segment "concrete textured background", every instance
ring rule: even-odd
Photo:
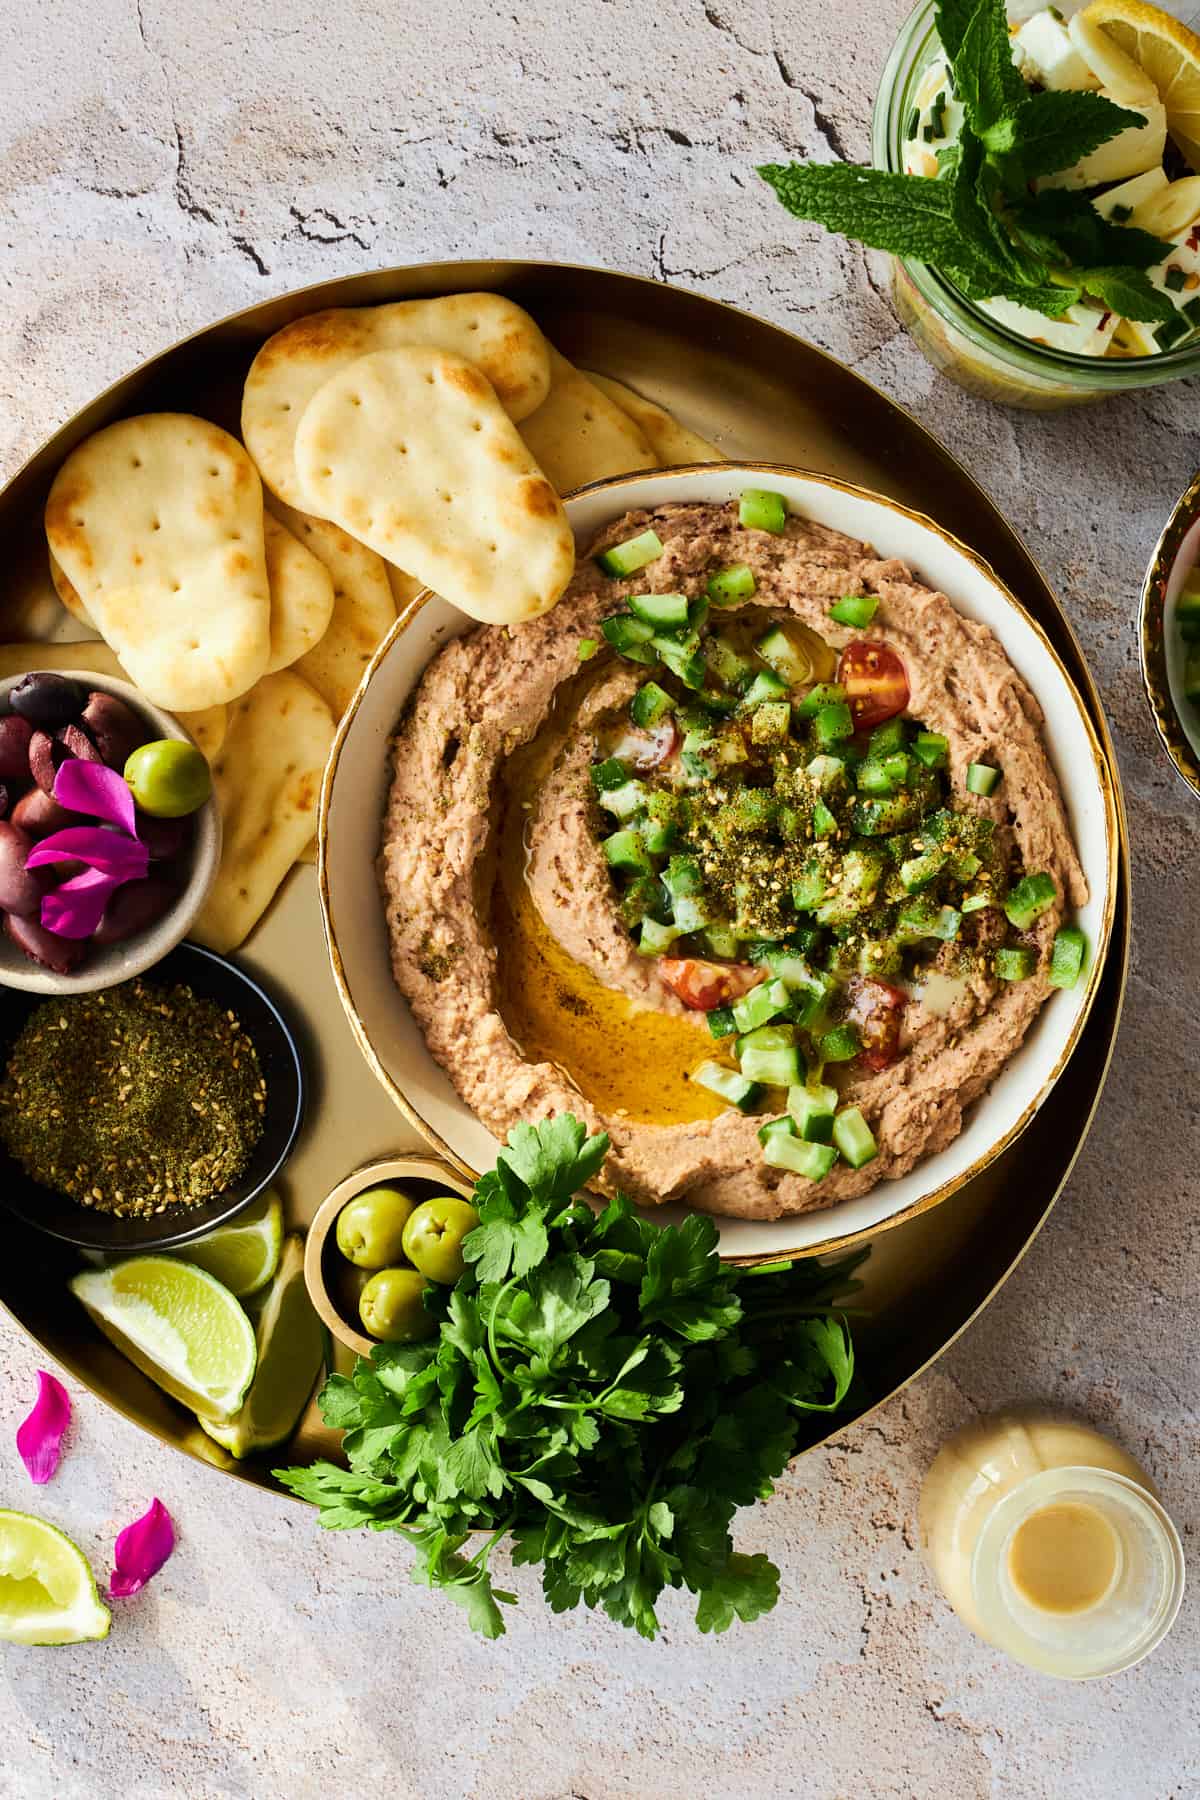
[[[1059,1685],[1008,1664],[963,1631],[932,1588],[913,1547],[918,1482],[941,1438],[977,1409],[1037,1397],[1079,1406],[1146,1460],[1192,1547],[1199,1521],[1196,1331],[1195,894],[1200,812],[1158,754],[1140,692],[1133,625],[1138,581],[1167,509],[1198,463],[1196,385],[1151,390],[1082,416],[1040,417],[997,411],[934,376],[894,321],[868,257],[791,222],[750,172],[764,158],[866,154],[869,100],[905,2],[582,0],[316,5],[310,0],[7,0],[0,21],[0,474],[108,381],[154,350],[230,309],[306,281],[380,265],[456,255],[532,255],[625,267],[732,300],[811,338],[864,371],[950,443],[1030,541],[1065,601],[1096,671],[1122,753],[1135,853],[1136,957],[1116,1066],[1096,1129],[1050,1225],[992,1310],[933,1371],[869,1422],[802,1462],[742,1526],[745,1548],[769,1548],[783,1567],[783,1601],[770,1618],[714,1641],[696,1638],[682,1604],[666,1603],[664,1639],[651,1647],[592,1617],[548,1618],[525,1571],[506,1640],[486,1646],[406,1579],[398,1549],[383,1539],[320,1535],[301,1511],[187,1463],[79,1391],[69,1458],[35,1503],[105,1567],[115,1530],[160,1493],[181,1528],[178,1555],[150,1590],[122,1604],[106,1645],[0,1656],[0,1794],[38,1800],[183,1794],[264,1800],[359,1789],[413,1800],[821,1796],[1177,1797],[1200,1793],[1199,1604],[1190,1598],[1175,1634],[1151,1661],[1112,1683]],[[31,1400],[37,1349],[3,1323],[0,1444]],[[35,1499],[7,1449],[0,1498],[21,1508]]]

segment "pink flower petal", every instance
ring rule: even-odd
[[[47,1483],[55,1474],[60,1460],[62,1440],[70,1422],[71,1408],[69,1397],[63,1385],[55,1377],[44,1371],[38,1371],[39,1392],[33,1409],[18,1428],[16,1436],[17,1449],[32,1481],[39,1485]]]
[[[124,881],[143,877],[147,873],[149,859],[146,847],[133,837],[98,826],[69,826],[42,839],[25,859],[29,868],[66,860],[78,860]]]
[[[160,1500],[155,1498],[144,1515],[121,1531],[116,1540],[114,1551],[114,1569],[109,1584],[109,1593],[114,1599],[136,1594],[158,1571],[170,1556],[175,1546],[175,1532],[170,1515]]]
[[[85,939],[91,937],[99,925],[112,893],[123,884],[123,877],[94,869],[88,869],[46,893],[41,901],[40,920],[42,927],[58,936],[70,939]]]
[[[131,836],[135,835],[135,815],[133,797],[127,782],[121,774],[101,763],[89,763],[72,757],[59,766],[54,785],[54,797],[66,808],[106,820],[119,826]]]

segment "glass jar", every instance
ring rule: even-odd
[[[1148,1655],[1170,1629],[1181,1603],[1184,1581],[1182,1545],[1144,1470],[1115,1444],[1087,1425],[1035,1413],[1001,1414],[972,1421],[945,1444],[925,1477],[920,1506],[921,1547],[925,1560],[951,1606],[976,1634],[1028,1666],[1061,1678],[1086,1679],[1119,1673]]]
[[[985,315],[931,266],[901,258],[892,258],[892,295],[897,314],[933,366],[970,391],[1002,404],[1048,411],[1200,373],[1200,341],[1148,357],[1089,357],[1032,343]],[[921,78],[939,50],[935,22],[935,0],[923,0],[904,27],[886,65],[872,115],[872,153],[876,168],[902,173],[904,131]]]

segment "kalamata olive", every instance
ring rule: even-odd
[[[60,728],[55,734],[55,739],[66,754],[85,762],[99,764],[103,760],[99,751],[85,730],[80,725],[72,723]],[[64,759],[61,755],[55,760],[60,763]]]
[[[14,793],[7,783],[0,781],[0,820],[7,817],[15,798]]]
[[[175,883],[156,877],[148,878],[123,884],[113,894],[92,939],[97,946],[118,943],[146,929],[169,911],[178,898],[179,890]]]
[[[85,703],[85,695],[79,684],[64,675],[53,672],[37,672],[26,675],[10,692],[9,701],[15,713],[25,718],[33,725],[53,729],[79,718]]]
[[[11,940],[30,960],[60,975],[70,974],[82,961],[87,951],[87,940],[74,940],[61,937],[46,930],[34,919],[8,913],[4,917],[4,926]]]
[[[87,822],[83,815],[64,808],[38,785],[22,795],[12,808],[11,821],[36,839],[62,829]]]
[[[29,721],[14,713],[0,715],[0,779],[17,782],[27,780],[29,776],[29,750],[32,728]]]
[[[32,732],[28,747],[28,768],[39,788],[48,796],[52,796],[58,762],[62,760],[61,747],[56,760],[54,740],[44,730],[36,729]]]
[[[0,822],[0,908],[22,916],[30,916],[39,913],[43,887],[34,872],[26,869],[26,859],[34,848],[35,839],[6,819]]]
[[[146,847],[151,861],[161,861],[176,856],[191,839],[191,818],[157,818],[138,808],[135,814],[135,824],[136,834]]]
[[[99,691],[92,691],[79,721],[89,734],[103,762],[115,770],[122,770],[127,759],[137,747],[146,741],[148,734],[137,714],[119,698]]]

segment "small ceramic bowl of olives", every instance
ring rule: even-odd
[[[33,671],[0,681],[0,985],[51,995],[94,991],[129,980],[162,959],[187,933],[216,877],[222,830],[207,764],[183,726],[126,682],[86,671]]]
[[[310,1297],[320,1317],[339,1342],[368,1357],[379,1342],[415,1342],[434,1333],[437,1319],[424,1305],[425,1288],[453,1285],[463,1271],[462,1240],[479,1220],[470,1199],[472,1188],[445,1163],[418,1156],[405,1156],[366,1165],[342,1181],[321,1205],[306,1234],[305,1277]]]

